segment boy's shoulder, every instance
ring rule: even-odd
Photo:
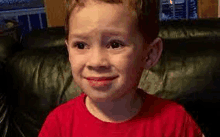
[[[184,107],[180,104],[179,104],[176,102],[172,100],[168,99],[161,98],[154,95],[148,95],[148,96],[149,101],[147,102],[153,106],[156,106],[162,108],[173,108],[180,109],[184,109]]]
[[[145,112],[150,113],[153,115],[158,114],[164,114],[162,115],[171,114],[178,114],[185,115],[187,113],[184,107],[180,104],[179,104],[172,100],[166,99],[161,98],[154,95],[149,94],[145,92],[144,94],[145,98],[144,97],[145,101],[145,107],[144,105]],[[149,111],[146,111],[147,110]]]
[[[156,96],[157,95],[153,95],[148,93],[142,89],[139,89],[138,93],[142,96],[145,101],[145,103],[149,105],[151,107],[166,108],[168,107],[180,109],[184,109],[185,108],[181,105],[172,100],[168,99],[161,98]]]
[[[179,131],[183,131],[183,132],[188,135],[185,136],[200,136],[202,137],[202,133],[201,130],[197,124],[195,120],[182,105],[177,103],[174,101],[157,97],[153,95],[149,95],[148,93],[146,100],[145,99],[146,106],[145,104],[144,110],[145,110],[142,116],[145,118],[143,119],[147,121],[151,121],[151,123],[157,124],[159,120],[164,122],[159,122],[165,129],[172,134],[173,128],[175,128]],[[149,119],[150,116],[150,120]]]
[[[179,104],[174,101],[157,97],[153,95],[147,95],[147,97],[145,101],[145,105],[143,109],[143,114],[141,115],[147,119],[151,116],[151,120],[156,121],[161,120],[165,122],[167,126],[173,123],[177,123],[182,124],[184,123],[186,119],[192,119],[192,118],[181,104]]]

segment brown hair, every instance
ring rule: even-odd
[[[145,39],[145,42],[152,42],[158,35],[159,31],[158,22],[159,18],[158,14],[159,14],[158,10],[158,6],[159,6],[157,2],[159,0],[92,0],[98,2],[103,2],[111,4],[127,4],[129,9],[136,12],[137,17],[138,21],[138,28],[141,33]],[[66,40],[68,40],[69,30],[69,19],[72,12],[76,7],[76,6],[83,7],[85,2],[88,0],[65,0],[67,8],[66,12],[65,27],[66,36]]]

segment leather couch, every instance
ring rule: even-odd
[[[70,65],[68,61],[68,53],[64,41],[65,34],[63,26],[41,30],[35,30],[28,34],[19,42],[14,41],[10,38],[0,37],[0,77],[1,86],[0,95],[0,132],[3,137],[37,137],[43,123],[49,112],[59,105],[79,95],[82,91],[73,81],[71,73]],[[164,48],[160,59],[157,65],[149,70],[144,70],[139,87],[151,94],[164,98],[173,100],[183,105],[186,109],[193,117],[201,128],[206,137],[219,137],[218,133],[220,109],[220,25],[220,19],[209,19],[205,20],[179,21],[168,21],[160,23],[160,31],[159,36],[163,38]]]

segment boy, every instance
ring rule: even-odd
[[[77,97],[58,107],[49,114],[40,132],[39,137],[120,137],[202,137],[201,131],[193,120],[183,107],[171,101],[160,99],[148,94],[142,90],[137,88],[143,69],[149,69],[156,65],[162,53],[163,46],[160,38],[157,38],[158,32],[156,2],[152,0],[141,1],[137,0],[80,0],[71,2],[70,7],[67,13],[66,28],[67,35],[66,42],[74,81],[80,86],[84,93]]]

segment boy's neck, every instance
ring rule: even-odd
[[[135,91],[136,92],[129,92],[132,94],[128,94],[119,100],[115,101],[101,102],[96,102],[92,101],[87,95],[86,98],[85,103],[88,110],[92,115],[101,120],[105,122],[119,123],[122,122],[126,121],[132,118],[136,115],[137,115],[140,110],[141,110],[143,103],[142,97]]]

